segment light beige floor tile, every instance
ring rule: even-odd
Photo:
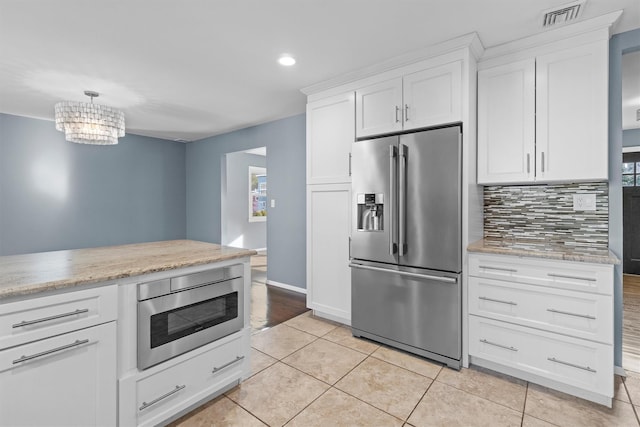
[[[614,381],[614,399],[626,402],[630,402],[628,394],[625,387],[624,382],[621,376],[615,374]]]
[[[630,402],[636,406],[640,406],[640,374],[631,371],[627,371],[627,376],[624,381],[628,395],[630,399]]]
[[[247,380],[226,394],[229,398],[270,426],[282,426],[329,388],[329,386],[301,372],[282,363],[278,362]]]
[[[380,360],[369,357],[343,378],[334,386],[374,406],[403,420],[407,418],[433,380]]]
[[[344,427],[371,427],[402,426],[402,421],[351,396],[334,388],[332,388],[324,394],[294,418],[291,422],[287,424],[287,427],[323,427],[327,426]]]
[[[442,383],[435,380],[408,420],[409,423],[417,427],[428,426],[439,426],[448,427],[461,426],[493,427],[506,426],[521,427],[522,413],[474,395]]]
[[[250,427],[263,427],[266,425],[225,396],[221,396],[204,405],[196,411],[193,412],[169,425],[169,427],[233,427],[237,426]]]
[[[520,412],[524,411],[524,406],[527,388],[525,381],[519,380],[512,377],[477,367],[467,369],[464,368],[459,371],[443,368],[436,380],[480,397],[482,397]]]
[[[379,347],[371,356],[390,363],[404,368],[433,379],[436,378],[443,366],[420,357],[411,355],[402,351],[393,349],[383,346]]]
[[[555,427],[556,425],[547,422],[525,414],[523,420],[522,427]]]
[[[339,326],[337,323],[311,315],[309,311],[285,322],[284,324],[310,334],[320,337],[326,334]]]
[[[260,351],[268,355],[277,359],[281,359],[298,350],[318,338],[317,337],[282,324],[271,328],[260,332],[251,336],[251,346]]]
[[[342,326],[340,326],[323,336],[324,339],[346,346],[366,354],[370,354],[380,347],[379,345],[371,341],[353,337],[350,328]]]
[[[322,339],[318,339],[305,347],[282,360],[283,362],[296,368],[318,379],[328,383],[333,384],[345,375],[366,358],[365,354],[359,352],[329,341]]]
[[[277,360],[251,347],[251,357],[250,361],[251,365],[251,375],[255,375],[257,373],[274,364]]]
[[[583,427],[596,426],[614,426],[618,427],[629,426],[639,427],[632,405],[618,400],[613,400],[613,409],[559,392],[536,385],[530,384],[528,390],[525,413],[548,422],[563,426],[579,426]]]

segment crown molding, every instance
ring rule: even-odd
[[[480,58],[484,52],[484,48],[477,34],[473,32],[444,42],[432,45],[397,56],[371,66],[365,67],[355,71],[346,73],[335,77],[301,89],[301,92],[308,96],[319,92],[366,78],[394,69],[412,64],[417,62],[467,47],[476,59]]]
[[[597,30],[604,29],[608,29],[609,38],[611,35],[611,29],[621,16],[624,11],[620,10],[593,18],[552,29],[530,36],[525,37],[517,40],[486,48],[481,58],[482,61],[516,53],[529,49],[561,40],[577,36]]]

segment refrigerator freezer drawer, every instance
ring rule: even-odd
[[[380,265],[366,264],[352,264],[352,326],[356,334],[375,339],[380,338],[384,342],[421,355],[433,358],[458,367],[461,356],[461,292],[460,275],[413,269],[401,270],[387,269]]]

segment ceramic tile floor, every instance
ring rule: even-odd
[[[173,425],[182,427],[209,426],[416,426],[522,426],[526,427],[549,426],[640,426],[637,415],[640,411],[640,373],[629,372],[626,380],[616,377],[616,395],[612,409],[516,379],[478,368],[464,369],[458,372],[429,361],[364,340],[352,337],[349,329],[313,316],[308,312],[286,322],[252,335],[252,376],[230,391],[176,421]]]

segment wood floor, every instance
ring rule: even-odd
[[[287,290],[266,284],[267,272],[267,263],[266,255],[258,255],[251,258],[252,275],[251,298],[251,314],[250,319],[253,332],[277,325],[307,311],[306,304],[306,296],[303,294]]]
[[[640,276],[624,274],[623,279],[623,366],[626,370],[630,370],[636,372],[640,372]]]

